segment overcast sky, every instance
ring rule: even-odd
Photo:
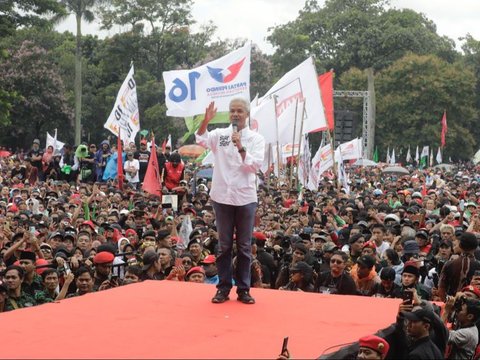
[[[197,26],[212,21],[218,28],[216,35],[221,38],[244,38],[252,40],[266,53],[272,53],[273,49],[266,40],[268,33],[268,28],[282,24],[295,19],[304,4],[304,0],[195,0],[192,10],[194,19],[198,22]],[[470,33],[475,39],[480,40],[480,0],[391,0],[391,6],[398,8],[410,8],[418,12],[423,13],[437,25],[437,30],[440,35],[445,35],[455,40],[458,49],[459,42],[458,38]],[[111,36],[115,33],[124,30],[118,26],[107,32],[100,32],[98,23],[87,24],[83,23],[83,32],[90,34],[95,33],[101,36]],[[56,28],[60,31],[68,30],[75,32],[75,19],[71,17]],[[323,0],[318,1],[323,4]]]

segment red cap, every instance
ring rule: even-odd
[[[147,144],[147,140],[146,139],[142,139],[140,142],[140,144]]]
[[[363,248],[370,248],[375,250],[376,248],[376,243],[375,245],[374,241],[366,241],[368,242],[364,243]]]
[[[112,263],[114,260],[114,255],[111,253],[106,251],[102,251],[95,255],[93,262],[96,264],[103,264]]]
[[[465,287],[460,291],[465,292],[469,292],[473,294],[479,299],[480,299],[480,289],[477,287],[470,285]]]
[[[262,232],[257,231],[253,232],[253,238],[257,239],[255,240],[266,241],[267,239],[267,238],[265,234]]]
[[[215,255],[207,255],[202,262],[204,264],[214,264],[216,261],[216,259]]]
[[[389,345],[387,341],[382,338],[379,337],[374,335],[369,335],[363,337],[359,339],[359,346],[361,347],[365,347],[373,350],[379,353],[383,359],[385,358],[387,354],[389,349]]]
[[[95,229],[93,222],[90,220],[86,221],[85,221],[80,225],[85,225],[89,226],[92,230],[96,230]]]
[[[125,231],[125,235],[127,236],[131,234],[137,235],[137,232],[133,229],[128,229]]]
[[[42,258],[43,259],[37,259],[34,266],[41,267],[36,269],[37,274],[40,275],[46,270],[48,269],[48,267],[44,265],[48,265],[49,263],[48,261]]]
[[[184,211],[185,215],[187,212],[191,212],[195,217],[196,215],[196,211],[192,208],[186,208]]]
[[[205,275],[205,272],[203,268],[199,266],[194,266],[196,267],[193,267],[187,272],[186,277],[189,277],[191,274],[196,273],[203,273],[201,274]]]

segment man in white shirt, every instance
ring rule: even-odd
[[[135,159],[134,157],[134,153],[132,152],[127,152],[127,159],[124,164],[125,176],[126,180],[130,183],[134,185],[136,189],[138,182],[139,184],[139,170],[140,166],[139,164],[139,160]]]
[[[216,109],[213,101],[206,109],[205,117],[196,134],[197,143],[210,149],[214,155],[214,168],[210,195],[215,213],[217,230],[219,234],[219,253],[216,260],[219,278],[216,295],[212,299],[212,303],[222,303],[229,299],[228,295],[232,287],[232,252],[234,232],[237,252],[237,258],[234,278],[237,286],[238,301],[248,304],[256,303],[249,293],[251,276],[251,240],[257,203],[256,173],[263,163],[265,142],[261,135],[249,129],[247,122],[249,115],[249,102],[242,99],[233,99],[230,103],[230,121],[232,125],[227,128],[221,128],[208,132],[207,128],[208,124],[216,115]]]

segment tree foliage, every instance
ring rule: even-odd
[[[25,138],[26,133],[31,137],[36,137],[48,130],[55,128],[66,129],[71,123],[72,113],[64,95],[65,91],[62,79],[56,71],[54,64],[47,58],[45,50],[36,46],[32,42],[25,41],[19,49],[10,54],[7,60],[0,65],[0,75],[7,91],[19,94],[12,100],[11,112],[11,122],[4,132],[4,142],[19,145],[26,145],[30,139]],[[30,134],[27,129],[31,129]]]

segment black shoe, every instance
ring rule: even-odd
[[[217,290],[217,291],[216,295],[211,299],[212,303],[223,303],[228,300],[229,300],[229,297],[227,292],[221,290]]]
[[[238,293],[238,295],[237,300],[240,301],[245,304],[255,304],[255,299],[250,295],[248,291],[242,291]]]

